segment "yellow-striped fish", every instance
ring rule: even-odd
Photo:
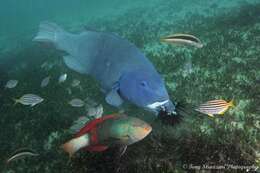
[[[195,110],[201,113],[206,114],[211,117],[215,117],[212,115],[220,114],[218,115],[223,115],[228,109],[230,107],[234,107],[233,100],[229,101],[231,102],[227,102],[224,100],[212,100],[202,104],[196,109]]]

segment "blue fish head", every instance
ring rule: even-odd
[[[166,89],[163,81],[159,74],[157,73],[148,72],[143,70],[136,70],[134,71],[128,72],[123,75],[120,79],[119,84],[119,90],[120,94],[123,98],[136,105],[145,109],[156,113],[157,115],[160,111],[164,110],[163,111],[175,112],[175,108],[174,104],[170,101],[168,93]]]

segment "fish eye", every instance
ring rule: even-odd
[[[146,81],[142,81],[141,84],[141,86],[146,87],[147,86],[147,82]]]

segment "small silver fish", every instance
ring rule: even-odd
[[[15,88],[17,86],[18,82],[18,80],[10,80],[6,83],[5,88],[10,88],[8,89]]]
[[[47,86],[48,85],[50,80],[50,76],[46,77],[41,81],[41,86],[42,88]]]
[[[223,115],[227,111],[229,107],[234,107],[233,100],[229,101],[231,102],[227,102],[224,100],[212,100],[202,104],[196,109],[195,110],[201,113],[207,114],[208,116],[213,117],[215,116],[212,116],[216,114]]]
[[[14,99],[15,103],[15,104],[20,103],[24,105],[30,105],[32,107],[42,102],[43,100],[44,102],[44,99],[37,95],[33,94],[26,94],[24,95],[18,99]]]
[[[87,111],[87,115],[90,116],[94,117],[95,119],[98,118],[102,117],[103,113],[103,107],[101,103],[100,105],[99,105],[95,107],[89,107]]]
[[[196,37],[192,35],[186,34],[175,34],[171,35],[161,38],[161,42],[171,43],[173,44],[190,45],[198,48],[202,48],[203,46],[202,42]]]
[[[80,85],[80,81],[76,79],[74,79],[71,84],[72,87],[76,87]]]
[[[85,103],[83,103],[85,102],[80,99],[76,98],[74,99],[72,99],[69,103],[71,106],[76,107],[80,107],[84,106]]]
[[[28,156],[32,156],[34,157],[39,156],[39,154],[32,150],[27,148],[23,148],[16,150],[6,161],[7,164],[11,162],[12,161],[16,160],[17,159],[23,158]]]
[[[65,82],[67,78],[67,74],[65,74],[67,73],[63,74],[59,77],[58,82],[60,83]]]

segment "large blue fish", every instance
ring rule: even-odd
[[[92,76],[100,83],[102,90],[106,95],[106,102],[111,105],[118,107],[122,104],[124,100],[132,103],[147,110],[154,111],[157,115],[161,110],[171,114],[175,114],[175,105],[171,102],[163,81],[161,77],[156,70],[150,61],[146,58],[144,54],[139,51],[137,47],[133,44],[113,33],[90,31],[86,30],[78,34],[74,34],[67,32],[57,25],[58,24],[47,22],[42,22],[40,25],[38,34],[33,41],[53,43],[56,49],[64,51],[68,54],[63,57],[65,64],[70,68],[82,74],[88,74]]]

